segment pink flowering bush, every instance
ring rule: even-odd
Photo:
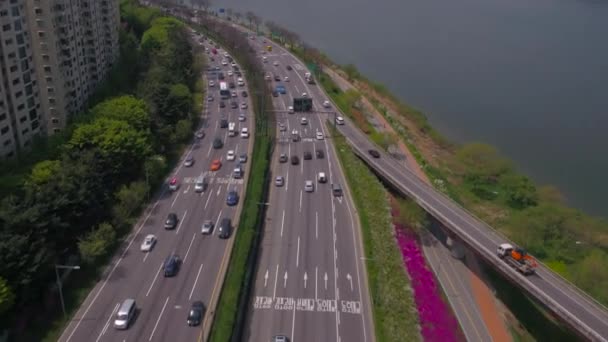
[[[413,289],[416,306],[419,314],[419,319],[421,327],[421,333],[425,341],[455,342],[459,341],[458,334],[459,327],[450,310],[440,296],[441,290],[437,285],[434,275],[427,267],[426,262],[417,241],[416,237],[400,224],[396,223],[395,228],[397,242],[401,251],[402,257],[408,273],[411,279],[411,284]]]

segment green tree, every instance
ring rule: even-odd
[[[4,314],[11,309],[15,302],[16,297],[10,286],[9,286],[7,282],[4,278],[0,277],[0,315]]]
[[[509,161],[499,155],[498,151],[493,146],[481,143],[471,143],[463,146],[457,151],[456,156],[457,160],[463,165],[465,177],[470,180],[476,179],[484,183],[494,183],[498,180],[499,176],[505,173],[511,169]]]
[[[60,172],[61,166],[61,162],[54,160],[46,160],[36,164],[32,169],[31,173],[27,181],[28,186],[34,187],[38,187],[42,186],[50,181]]]
[[[93,230],[78,242],[78,247],[83,261],[87,263],[93,263],[108,252],[110,246],[116,242],[116,233],[113,227],[108,223],[101,223],[98,228]]]
[[[360,76],[360,74],[358,70],[354,64],[348,64],[344,66],[343,67],[342,69],[346,72],[348,80],[351,81],[352,81],[359,78]]]
[[[538,202],[538,194],[535,186],[529,178],[516,174],[513,172],[508,172],[510,173],[503,174],[500,179],[501,187],[505,193],[507,204],[513,208],[518,209],[523,209],[527,207],[536,205]]]
[[[426,211],[415,202],[413,200],[405,198],[406,199],[398,199],[398,218],[399,222],[417,231],[419,231],[428,225],[428,215]]]
[[[148,108],[144,100],[138,99],[133,96],[119,96],[100,103],[91,109],[91,111],[95,118],[103,118],[115,120],[121,120],[126,122],[136,129],[142,131],[149,130],[151,119],[149,113]]]
[[[584,259],[573,268],[574,281],[585,290],[592,294],[597,299],[604,302],[608,301],[608,270],[605,265],[608,265],[608,254],[598,249],[593,249]]]
[[[144,176],[147,180],[151,187],[153,187],[153,184],[156,184],[162,180],[166,171],[167,165],[166,158],[161,155],[154,155],[146,160],[144,163]]]
[[[121,186],[114,196],[116,201],[113,207],[114,224],[117,226],[124,224],[129,224],[133,214],[135,214],[139,208],[140,209],[146,198],[149,189],[148,188],[145,181],[136,181],[126,185]]]
[[[182,84],[175,84],[170,87],[168,95],[165,99],[164,105],[165,104],[163,113],[169,122],[176,123],[178,120],[186,118],[191,114],[192,108],[192,94],[186,85]]]
[[[175,130],[175,134],[177,141],[183,142],[187,142],[192,136],[192,126],[193,126],[191,121],[187,119],[184,119],[177,122]]]

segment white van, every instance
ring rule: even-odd
[[[232,137],[237,135],[236,126],[235,122],[230,122],[228,128],[228,135]]]
[[[128,329],[129,325],[135,314],[136,307],[136,303],[134,299],[126,299],[121,305],[116,315],[116,318],[114,322],[114,327],[121,330]]]
[[[249,132],[247,127],[243,127],[241,130],[241,134],[240,132],[241,138],[248,138],[249,136]]]
[[[345,121],[344,121],[343,117],[339,116],[335,119],[337,125],[344,125]]]
[[[294,109],[293,106],[288,106],[288,113],[292,114],[294,113]]]
[[[319,172],[317,178],[319,183],[326,183],[327,181],[327,180],[326,176],[324,172]]]

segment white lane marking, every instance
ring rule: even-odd
[[[207,207],[212,193],[210,191],[209,194],[205,204],[204,209],[208,208]]]
[[[294,84],[294,88],[295,88],[297,94],[300,95],[301,93],[297,86],[297,85]]]
[[[118,310],[120,303],[117,303],[109,316],[107,321],[102,330],[98,336],[96,340],[96,342],[98,342],[101,338],[101,336],[105,334],[110,324],[110,322],[116,311]]]
[[[193,243],[196,236],[196,233],[194,233],[186,253],[184,257],[183,262],[185,263],[186,260]]]
[[[221,210],[217,217],[215,225],[213,229],[213,234],[211,235],[215,235],[218,229],[217,229],[221,215],[222,215],[222,210]]]
[[[176,194],[174,199],[171,205],[171,209],[173,207],[175,203],[181,192],[179,191],[175,191]]]
[[[264,288],[268,287],[267,286],[267,281],[269,276],[269,272],[267,268],[264,278]]]
[[[189,301],[192,298],[193,294],[194,291],[198,280],[203,266],[202,262],[201,264],[198,271],[196,278],[189,296]]]
[[[95,295],[85,310],[85,311],[80,319],[77,319],[76,325],[66,340],[66,342],[69,342],[72,337],[78,328],[80,324],[106,285],[108,281],[120,263],[123,259],[129,249],[137,236],[143,228],[145,224],[160,202],[161,201],[157,200],[153,207],[148,213],[146,217],[138,230],[133,234],[131,239],[129,243],[116,263],[113,267],[100,288]],[[161,198],[167,190],[163,190],[160,195]],[[94,292],[91,292],[85,300],[85,303],[89,296]]]
[[[221,187],[222,186],[218,187],[218,192],[217,190],[216,196],[219,196],[221,191]]]
[[[315,267],[315,300],[319,299],[318,298],[318,267]]]
[[[288,273],[289,272],[285,271],[284,278],[284,288],[286,288],[286,284],[288,279]]]
[[[283,210],[281,225],[280,237],[281,236],[282,238],[283,234],[284,223],[285,215],[285,210]]]
[[[148,296],[158,276],[160,272],[163,267],[164,262],[161,262],[161,264],[157,272],[157,273],[154,278],[146,294],[146,298]]]
[[[300,236],[298,236],[297,244],[297,248],[296,263],[296,267],[299,267],[299,259],[300,243]]]
[[[316,212],[315,215],[315,234],[317,240],[318,238],[318,212]]]
[[[352,277],[348,272],[346,278],[348,279],[350,283],[351,291],[354,291]]]
[[[293,309],[292,323],[291,340],[289,341],[294,342],[294,338],[295,324],[295,315],[296,309],[295,311],[295,306],[294,304]]]
[[[169,297],[168,296],[165,302],[157,320],[154,327],[149,339],[150,342],[152,339],[159,322],[163,314],[169,299]]]
[[[208,158],[210,156],[212,149],[212,144],[210,144],[209,147],[207,155]]]
[[[147,252],[145,253],[144,254],[143,262],[145,263],[146,260],[148,255],[151,253]]]
[[[301,168],[301,174],[303,175],[304,158],[302,158],[302,160],[300,164]]]
[[[307,282],[308,278],[306,270],[305,272],[303,280],[304,278],[304,287],[306,290],[307,286]]]
[[[273,299],[276,298],[276,288],[277,284],[278,274],[279,265],[277,264],[275,275],[274,287],[273,294]]]
[[[176,232],[176,236],[177,235],[180,229],[183,222],[185,221],[188,211],[186,210],[184,213],[184,214],[178,225]]]
[[[299,212],[303,211],[302,210],[302,190],[300,190],[300,195],[299,208]]]
[[[289,190],[288,189],[289,179],[289,169],[287,169],[286,177],[285,186],[285,191]]]
[[[325,272],[324,278],[325,286],[325,290],[327,290],[327,286],[328,278],[327,272]]]

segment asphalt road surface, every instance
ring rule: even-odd
[[[247,175],[249,160],[244,165],[245,179],[233,179],[232,174],[236,161],[226,161],[227,150],[235,150],[237,157],[244,153],[249,154],[252,143],[253,131],[250,138],[228,137],[227,129],[220,128],[218,124],[222,116],[235,123],[237,128],[245,127],[254,128],[251,109],[219,109],[219,88],[216,84],[208,90],[214,97],[213,101],[205,100],[207,105],[202,117],[202,127],[206,134],[203,139],[194,141],[182,159],[191,154],[195,161],[193,166],[185,167],[182,160],[168,179],[177,178],[180,184],[178,191],[163,190],[135,227],[125,244],[112,261],[102,279],[92,290],[59,339],[66,342],[129,341],[196,341],[201,339],[201,327],[187,327],[186,319],[192,302],[199,300],[208,306],[212,296],[218,296],[223,277],[220,273],[220,265],[228,260],[229,242],[233,238]],[[128,330],[115,330],[113,324],[119,305],[127,298],[135,298],[137,305],[136,315]],[[217,226],[222,218],[231,218],[233,223],[233,233],[229,240],[219,239],[215,228],[210,236],[201,234],[201,226],[204,220],[212,220]],[[162,263],[171,253],[176,253],[183,261],[176,277],[164,278]],[[158,241],[150,252],[140,252],[140,245],[147,234],[155,234]],[[176,213],[179,219],[177,226],[174,230],[164,230],[164,221],[169,213]],[[194,192],[194,180],[201,175],[205,176],[208,185],[203,193]],[[226,197],[229,189],[240,193],[239,205],[227,206]],[[210,172],[210,164],[213,159],[220,159],[224,165],[218,171]],[[224,148],[212,149],[212,140],[219,136],[224,142]],[[239,96],[233,100],[250,104],[247,98],[241,98],[240,93],[247,86],[237,87]],[[218,83],[216,71],[206,72],[207,79]],[[212,66],[218,65],[226,75],[231,66],[222,66],[217,57]],[[246,113],[246,121],[240,123],[237,118],[240,113]],[[235,76],[227,76],[226,80],[236,82]],[[210,320],[204,320],[204,326],[211,324]],[[210,308],[204,317],[209,317]]]
[[[307,68],[272,42],[263,43],[260,39],[250,41],[261,57],[266,57],[265,70],[273,78],[267,82],[272,86],[283,85],[287,93],[272,98],[278,123],[286,128],[284,132],[277,126],[277,141],[271,165],[273,181],[252,299],[244,340],[252,341],[270,341],[274,335],[285,335],[292,341],[374,341],[372,322],[359,227],[343,174],[323,122],[334,115],[325,113],[288,113],[288,106],[293,105],[293,97],[299,97],[305,92],[310,96],[317,111],[332,111],[320,105],[325,99],[315,85],[306,84],[304,78]],[[281,163],[277,159],[283,153],[290,157],[299,156],[299,164]],[[340,197],[333,197],[331,190],[331,183],[341,184],[344,194]],[[308,179],[314,183],[314,192],[305,192],[304,185]],[[291,133],[295,128],[302,139],[296,142],[291,141]],[[318,183],[318,172],[326,173],[327,183]],[[284,186],[275,186],[274,180],[278,176],[284,177]],[[261,53],[268,44],[273,46],[273,52]],[[304,160],[305,150],[313,155],[311,160]],[[323,152],[323,159],[316,156],[316,150]],[[305,125],[300,121],[305,117],[309,121]],[[274,76],[280,76],[281,82],[274,81]],[[317,132],[321,132],[324,136],[317,138]],[[289,64],[293,70],[287,70]]]

